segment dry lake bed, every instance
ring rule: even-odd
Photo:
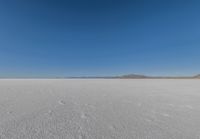
[[[200,80],[196,79],[180,80],[182,79],[137,79],[130,80],[124,79],[0,79],[0,139],[200,139]]]

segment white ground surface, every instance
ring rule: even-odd
[[[67,80],[57,79],[59,80],[30,79],[18,80],[2,79],[0,82],[0,139],[200,139],[200,80],[156,80],[158,79],[136,80],[86,79]]]

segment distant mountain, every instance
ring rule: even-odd
[[[200,80],[200,74],[199,74],[195,76],[149,76],[137,74],[129,74],[125,75],[119,76],[116,78],[127,79],[188,79],[199,78]]]
[[[150,78],[148,76],[136,74],[129,74],[125,75],[119,76],[119,78],[129,79],[136,78],[140,79],[141,78]]]
[[[195,74],[194,78],[200,78],[200,74],[196,75]]]
[[[195,78],[200,79],[200,74],[193,76],[149,76],[138,74],[124,74],[126,75],[112,76],[89,76],[73,77],[66,77],[68,78],[77,79],[75,78],[88,79],[97,79],[95,78],[100,79],[197,79]]]

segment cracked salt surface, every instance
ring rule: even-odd
[[[72,80],[61,79],[53,80],[35,79],[31,80],[19,79],[10,79],[8,80],[0,80],[0,139],[34,139],[38,138],[45,139],[148,139],[198,139],[200,132],[200,86],[199,88],[200,80],[149,80],[120,80],[116,79],[110,80],[103,79],[77,80]]]

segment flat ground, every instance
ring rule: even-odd
[[[136,80],[108,79],[57,79],[53,80],[41,79],[2,79],[0,82],[0,139],[200,139],[200,80],[158,79],[145,79]]]

